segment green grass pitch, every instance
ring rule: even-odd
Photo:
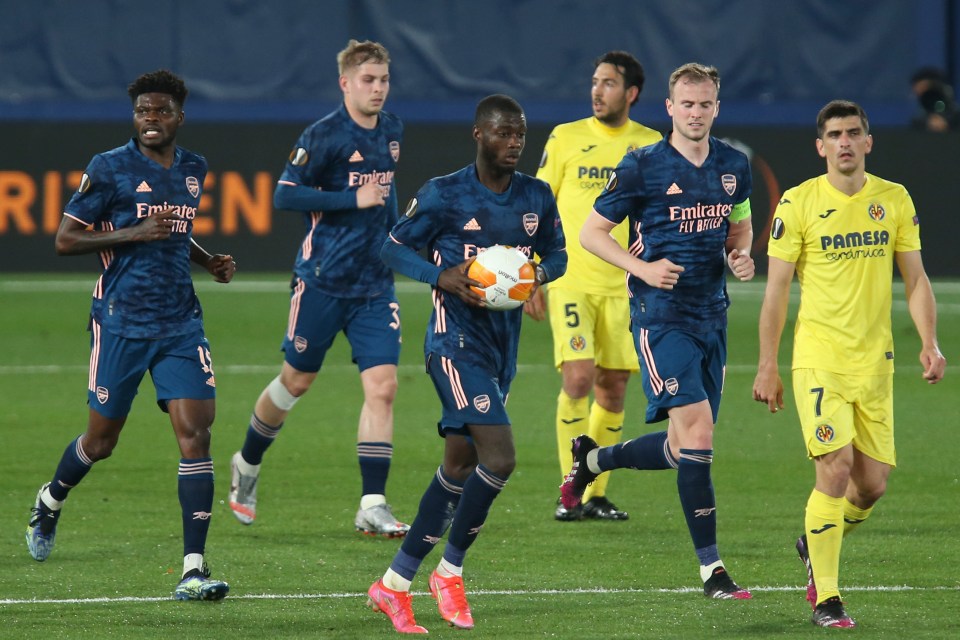
[[[178,449],[166,416],[156,409],[149,377],[145,379],[114,457],[99,463],[65,505],[55,551],[44,564],[30,559],[22,537],[37,487],[49,479],[66,444],[85,428],[88,343],[85,322],[95,275],[0,276],[0,436],[0,638],[387,638],[396,635],[387,618],[364,607],[365,590],[387,567],[399,542],[359,537],[352,525],[360,490],[354,444],[361,389],[345,340],[340,336],[313,388],[292,413],[263,466],[258,521],[248,528],[237,523],[226,505],[230,455],[240,447],[256,395],[279,370],[288,296],[285,275],[239,273],[233,285],[214,285],[197,275],[218,382],[218,412],[212,438],[218,491],[206,554],[217,576],[230,582],[232,592],[223,603],[176,603],[170,598],[181,564],[180,512],[176,496]],[[731,283],[729,358],[725,393],[715,440],[714,480],[718,499],[719,549],[734,579],[755,593],[752,601],[708,601],[700,590],[696,560],[679,508],[673,472],[617,472],[607,492],[631,517],[625,523],[558,523],[551,519],[560,478],[555,449],[554,410],[560,379],[553,367],[549,327],[525,318],[518,377],[510,401],[519,464],[468,556],[465,577],[477,626],[470,638],[806,638],[815,633],[804,597],[804,574],[793,548],[813,479],[788,393],[788,410],[773,417],[750,397],[757,353],[756,325],[763,283]],[[894,333],[897,343],[896,412],[899,465],[871,519],[844,543],[840,582],[849,611],[860,623],[854,634],[872,638],[960,638],[960,465],[956,464],[960,429],[960,282],[936,282],[941,346],[950,362],[944,382],[930,387],[919,378],[918,345],[899,282],[895,283]],[[422,338],[431,303],[424,287],[404,281],[399,288],[405,339],[396,412],[395,452],[387,496],[399,517],[412,520],[422,492],[441,459],[442,441],[434,434],[439,405],[422,365]],[[426,577],[440,557],[439,548],[428,558],[413,588],[416,619],[438,637],[463,635],[445,626],[426,590]],[[625,438],[654,430],[642,422],[643,394],[635,378],[630,383]],[[780,353],[786,374],[790,349],[787,339]]]

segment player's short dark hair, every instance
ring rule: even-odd
[[[621,74],[624,79],[624,84],[625,88],[634,87],[638,89],[637,97],[631,102],[631,106],[636,103],[639,96],[643,89],[645,81],[645,73],[642,65],[633,55],[628,52],[620,50],[616,50],[608,52],[597,58],[594,62],[594,70],[600,65],[605,63],[613,65]]]
[[[524,116],[524,112],[521,106],[516,100],[509,96],[504,94],[494,94],[484,98],[478,103],[475,114],[474,124],[478,126],[484,122],[492,119],[495,114],[507,114]]]
[[[338,53],[337,58],[339,74],[344,75],[349,69],[360,66],[365,63],[370,62],[389,65],[390,59],[387,49],[381,43],[368,40],[361,42],[351,38],[343,50]]]
[[[188,93],[186,86],[180,77],[166,69],[161,69],[153,72],[144,74],[139,77],[128,86],[128,94],[132,102],[135,102],[138,96],[145,93],[160,93],[170,95],[177,104],[182,108]]]
[[[866,113],[860,105],[852,101],[846,100],[833,100],[825,105],[818,114],[816,122],[817,126],[817,137],[822,139],[828,119],[842,118],[852,116],[856,116],[860,119],[864,134],[869,134],[869,123]]]

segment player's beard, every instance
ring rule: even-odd
[[[626,107],[618,110],[613,110],[608,103],[601,103],[606,107],[606,111],[596,116],[600,122],[609,127],[614,127],[619,126],[625,115]]]

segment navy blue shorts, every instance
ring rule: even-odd
[[[446,432],[468,435],[466,425],[509,425],[510,421],[505,408],[512,380],[502,381],[489,373],[472,366],[460,368],[449,358],[433,353],[427,357],[427,370],[435,387],[442,404],[442,416],[438,426],[441,436]]]
[[[401,333],[399,309],[393,287],[379,296],[368,298],[338,298],[308,288],[302,280],[296,278],[292,289],[288,327],[281,349],[285,354],[285,361],[299,371],[314,373],[320,370],[326,354],[338,333],[342,330],[351,345],[352,359],[361,372],[372,367],[385,364],[398,365],[400,355]]]
[[[215,398],[215,381],[209,345],[202,331],[155,340],[126,338],[103,330],[95,320],[91,319],[91,350],[88,389],[88,401],[91,408],[109,419],[123,418],[128,415],[140,384],[146,372],[150,371],[156,393],[157,402],[162,410],[167,411],[167,401],[177,399],[193,399],[202,400]]]
[[[647,398],[646,423],[655,423],[667,419],[669,409],[698,403],[704,400],[710,401],[714,424],[717,420],[725,373],[726,351],[726,329],[720,329],[704,333],[697,333],[677,329],[651,330],[633,326],[633,333],[642,375],[642,385]]]

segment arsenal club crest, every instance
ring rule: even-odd
[[[473,400],[474,407],[481,413],[487,413],[491,405],[490,399],[488,395],[484,394],[476,397]]]
[[[523,227],[527,234],[532,237],[537,231],[539,223],[539,218],[538,214],[530,212],[523,215]]]
[[[389,144],[389,149],[394,162],[398,162],[400,155],[400,146],[399,142],[395,141],[391,141]]]
[[[731,174],[725,174],[721,176],[721,183],[724,190],[727,194],[731,196],[735,193],[737,186],[737,179],[735,175]]]
[[[187,176],[186,179],[186,186],[189,193],[192,197],[197,197],[200,192],[200,186],[197,178],[193,176]]]

